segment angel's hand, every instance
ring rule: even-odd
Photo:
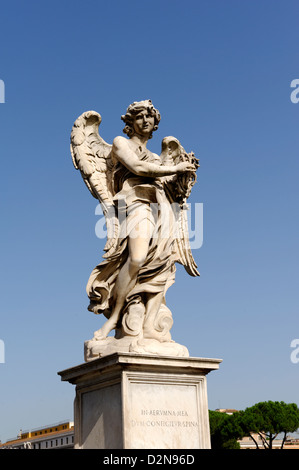
[[[196,170],[195,166],[192,163],[188,162],[180,162],[180,163],[176,165],[175,169],[177,173],[179,173],[191,171],[195,172]]]

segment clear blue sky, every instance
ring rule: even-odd
[[[123,128],[120,117],[132,101],[150,98],[163,116],[160,125],[148,147],[159,153],[162,137],[175,135],[189,152],[193,150],[200,159],[198,182],[189,201],[204,203],[204,243],[194,254],[201,273],[201,278],[191,278],[179,267],[175,285],[168,292],[167,301],[174,315],[173,338],[188,347],[191,356],[223,358],[220,370],[208,376],[209,407],[244,409],[259,401],[274,400],[299,403],[299,364],[291,363],[291,340],[299,338],[298,271],[298,190],[299,104],[290,102],[291,80],[299,78],[299,3],[291,0],[213,0],[91,1],[19,1],[1,2],[0,53],[0,78],[5,84],[5,103],[0,104],[1,203],[1,312],[0,337],[5,343],[5,363],[0,365],[0,439],[4,441],[22,429],[37,427],[73,417],[74,387],[61,381],[57,372],[83,362],[83,343],[102,325],[103,319],[88,312],[85,288],[90,272],[101,258],[104,242],[95,236],[96,204],[72,164],[69,149],[70,132],[74,121],[83,111],[94,109],[102,114],[101,136],[109,143]]]

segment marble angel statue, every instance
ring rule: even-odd
[[[105,142],[98,132],[102,117],[95,111],[84,112],[75,122],[71,134],[71,154],[75,168],[79,170],[90,192],[100,203],[106,218],[107,236],[103,259],[92,271],[86,288],[90,303],[88,309],[96,314],[103,313],[107,320],[90,341],[85,341],[85,361],[115,352],[137,352],[164,355],[189,356],[187,348],[176,343],[171,339],[170,330],[173,323],[172,314],[166,305],[165,296],[167,290],[175,281],[175,263],[181,263],[192,277],[199,275],[190,247],[186,214],[184,206],[195,182],[198,162],[193,153],[187,153],[176,138],[170,137],[163,138],[161,156],[147,150],[147,143],[160,122],[160,113],[149,100],[132,103],[121,118],[126,123],[123,131],[127,136],[117,136],[111,145]],[[114,337],[107,335],[115,329]]]

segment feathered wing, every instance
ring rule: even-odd
[[[200,275],[197,269],[197,265],[195,261],[191,250],[189,236],[187,216],[186,209],[181,207],[178,220],[178,235],[175,241],[176,245],[176,250],[179,256],[177,262],[183,265],[188,274],[195,277]]]
[[[186,202],[196,181],[196,172],[189,172],[165,178],[164,183],[165,190],[170,201],[178,204],[178,209],[175,214],[176,218],[177,230],[175,241],[176,262],[182,264],[190,276],[200,276],[193,256],[190,244],[186,206]],[[193,163],[196,169],[200,166],[192,151],[188,155],[177,139],[173,137],[165,137],[162,142],[162,151],[161,156],[162,164],[176,164],[182,161],[189,161]]]
[[[94,111],[87,111],[78,117],[73,126],[71,133],[71,138],[70,149],[73,163],[75,168],[79,170],[86,185],[93,196],[100,202],[105,216],[107,229],[107,242],[104,251],[106,251],[105,258],[111,255],[116,246],[119,233],[119,226],[113,201],[112,173],[114,165],[112,159],[112,146],[104,141],[99,134],[99,126],[101,122],[101,115]]]

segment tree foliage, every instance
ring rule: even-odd
[[[262,441],[264,448],[269,449],[273,449],[273,441],[281,432],[283,436],[281,448],[283,448],[288,433],[295,432],[299,426],[299,411],[297,405],[293,403],[287,404],[283,402],[274,401],[268,401],[266,402],[260,402],[251,407],[244,409],[241,420],[244,434],[252,437],[258,449],[258,445],[254,437],[254,433],[258,434]]]
[[[250,436],[258,449],[259,445],[256,436],[259,436],[265,449],[272,449],[274,440],[278,435],[283,434],[281,449],[284,445],[288,434],[296,431],[299,427],[299,409],[295,403],[288,404],[281,402],[266,401],[268,402],[260,402],[242,411],[236,412],[231,415],[216,411],[210,411],[210,424],[212,449],[235,449],[240,447],[238,441],[245,436]]]
[[[242,429],[238,423],[238,418],[236,414],[230,415],[221,412],[215,411],[209,411],[210,423],[211,441],[211,445],[212,449],[239,449],[240,447],[238,440],[244,435]]]

